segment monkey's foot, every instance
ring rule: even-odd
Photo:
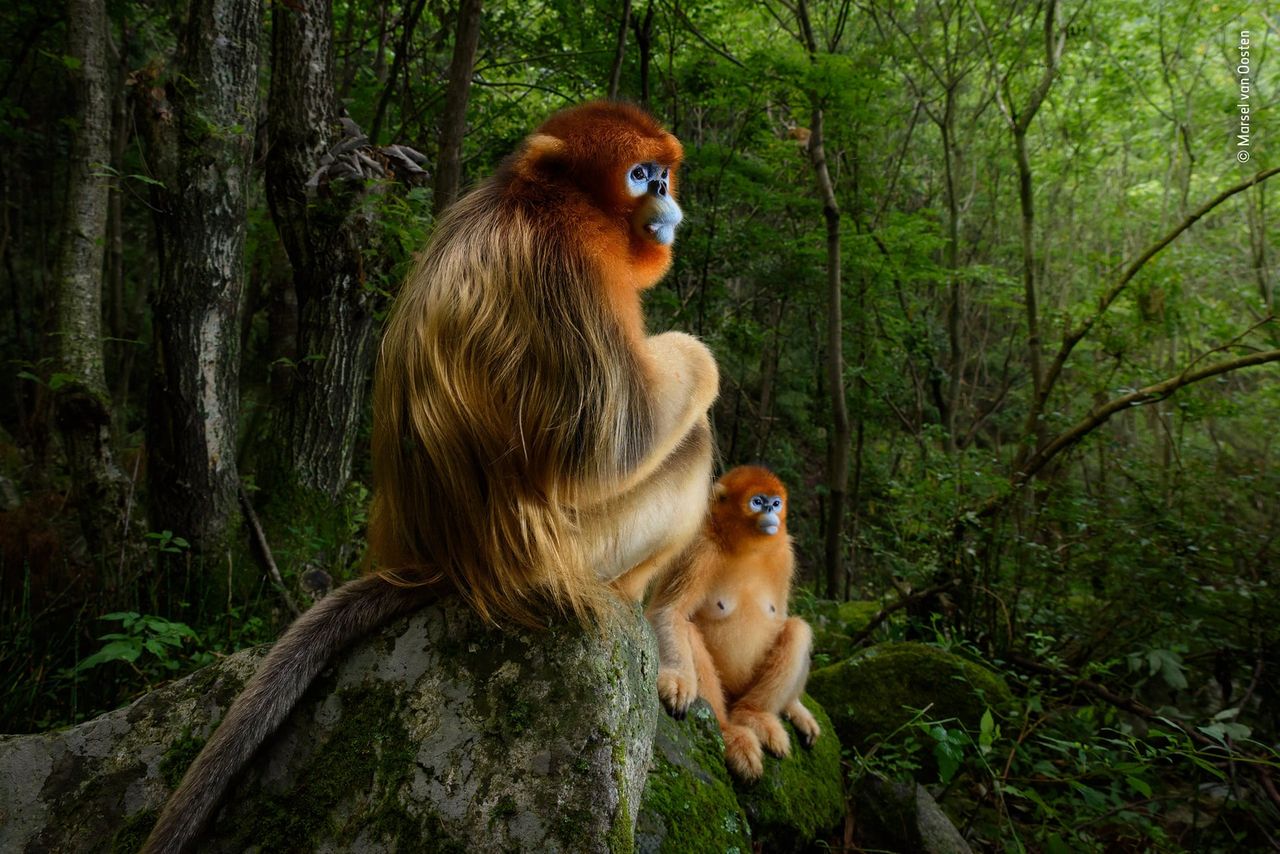
[[[772,713],[751,709],[735,709],[730,717],[733,723],[747,728],[755,734],[764,748],[774,755],[780,757],[788,757],[790,752],[790,739],[778,716]]]
[[[672,669],[660,668],[657,681],[658,692],[662,701],[672,716],[678,720],[684,719],[691,704],[697,696],[697,682],[695,676]]]
[[[802,746],[807,749],[812,748],[821,732],[821,728],[812,714],[802,704],[798,699],[788,705],[784,713],[791,721],[800,734]]]
[[[725,745],[725,763],[735,775],[747,782],[759,779],[763,773],[763,753],[760,741],[753,731],[743,726],[728,724],[721,729]]]

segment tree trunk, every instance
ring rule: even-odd
[[[959,226],[959,207],[955,173],[953,134],[955,107],[954,87],[948,89],[940,131],[942,137],[946,199],[948,217],[944,262],[950,284],[946,322],[949,346],[949,375],[945,400],[946,409],[940,415],[945,431],[946,450],[949,454],[957,449],[957,414],[964,373],[964,349],[960,329],[964,306],[964,288],[958,260]]]
[[[826,375],[832,408],[832,426],[828,441],[828,521],[825,532],[825,578],[826,596],[833,599],[839,596],[843,571],[844,506],[847,489],[851,430],[843,374],[842,295],[840,212],[826,158],[824,134],[824,114],[818,93],[811,92],[811,132],[809,150],[823,207],[826,225],[827,269],[826,295],[827,301],[827,336]],[[804,0],[796,5],[798,23],[811,60],[816,59],[817,47]]]
[[[296,367],[289,394],[277,416],[274,437],[284,448],[263,481],[269,504],[279,498],[292,501],[297,487],[328,501],[342,492],[350,478],[374,346],[373,323],[374,296],[367,286],[365,252],[376,244],[376,221],[366,201],[365,183],[328,182],[320,191],[306,187],[324,155],[345,138],[360,135],[350,122],[344,132],[333,75],[332,13],[329,0],[300,0],[300,6],[273,6],[272,75],[269,106],[271,150],[267,163],[267,192],[273,218],[292,265],[298,315]]]
[[[622,12],[616,40],[614,61],[612,65],[608,90],[608,98],[613,99],[617,98],[620,85],[620,79],[625,57],[626,36],[631,16],[631,0],[623,0]]]
[[[434,187],[433,209],[437,216],[457,197],[461,183],[461,150],[466,128],[466,113],[477,51],[482,12],[482,0],[460,0],[455,31],[455,40],[442,119]]]
[[[108,83],[108,20],[103,0],[71,0],[68,10],[68,55],[80,61],[73,73],[78,125],[70,157],[67,218],[61,249],[57,320],[58,354],[63,381],[56,390],[56,421],[63,441],[82,530],[93,554],[108,568],[120,565],[119,551],[128,534],[124,524],[129,483],[114,462],[109,395],[105,381],[102,324],[102,288],[110,187],[105,168],[110,159],[112,101]],[[109,594],[118,587],[119,578],[109,573],[103,578]]]
[[[151,161],[162,184],[154,196],[162,275],[153,304],[155,350],[148,418],[148,473],[153,527],[186,537],[196,551],[221,552],[236,521],[239,338],[247,200],[258,98],[258,40],[263,29],[260,0],[194,0],[183,38],[180,58],[165,91],[171,106],[153,111]]]
[[[426,0],[418,0],[413,7],[407,9],[407,17],[403,26],[400,41],[394,53],[392,65],[376,107],[369,134],[372,144],[377,144],[388,104],[399,77],[401,69],[406,66],[413,32],[426,4]]]
[[[642,22],[639,18],[633,18],[632,23],[639,55],[640,73],[640,98],[641,104],[645,109],[649,109],[650,97],[650,70],[652,51],[652,31],[654,11],[652,1],[647,8]]]
[[[832,425],[828,448],[828,480],[829,500],[825,547],[826,591],[827,598],[838,598],[843,571],[844,506],[847,489],[851,432],[843,374],[842,295],[840,213],[826,160],[823,131],[823,111],[814,96],[811,125],[810,152],[823,204],[823,212],[826,223],[827,267],[826,295],[827,299],[827,384],[832,406]]]

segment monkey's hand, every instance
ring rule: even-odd
[[[719,392],[719,372],[714,357],[704,344],[688,334],[672,331],[645,339],[642,346],[654,407],[654,432],[658,441],[682,439],[705,415]]]
[[[806,707],[798,699],[791,702],[783,712],[792,723],[800,735],[802,745],[807,749],[812,747],[821,733],[820,725]]]
[[[657,680],[658,693],[662,701],[672,716],[678,720],[684,720],[689,707],[697,696],[697,682],[695,674],[671,668],[660,667]]]

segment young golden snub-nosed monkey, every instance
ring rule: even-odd
[[[789,717],[808,748],[820,733],[819,724],[799,700],[808,676],[812,636],[810,628],[802,619],[786,616],[794,563],[792,544],[786,529],[786,489],[769,470],[746,465],[728,472],[717,482],[702,533],[681,559],[679,568],[665,576],[648,611],[660,647],[659,694],[673,715],[681,718],[696,695],[710,703],[724,735],[726,764],[742,779],[757,779],[763,772],[763,748],[780,757],[790,753],[789,737],[778,716]]]

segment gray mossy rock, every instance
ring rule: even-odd
[[[816,849],[818,841],[843,818],[845,805],[840,744],[828,716],[816,702],[806,696],[803,700],[822,726],[822,734],[812,750],[804,750],[793,727],[787,725],[792,741],[792,756],[781,759],[766,755],[763,778],[750,784],[734,780],[725,767],[723,739],[710,707],[699,699],[683,722],[660,716],[655,744],[654,766],[645,789],[636,834],[637,851],[649,854],[724,854],[757,850],[784,852]]]
[[[447,602],[395,623],[359,644],[324,674],[233,790],[200,851],[464,851],[632,851],[635,820],[648,769],[657,712],[655,644],[639,613],[623,614],[606,638],[565,626],[542,632],[501,632],[485,627],[461,603]],[[239,653],[93,721],[52,733],[0,738],[0,852],[136,851],[167,796],[265,652],[257,649]]]
[[[901,783],[866,777],[855,786],[855,813],[859,842],[865,848],[909,854],[971,854],[971,849],[959,831],[925,788],[917,783]]]

